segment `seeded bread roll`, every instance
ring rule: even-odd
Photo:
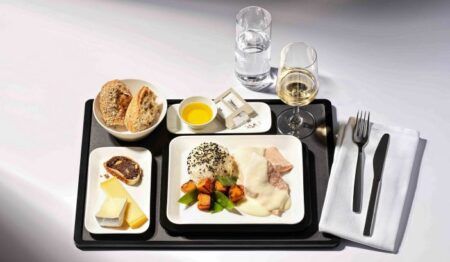
[[[103,120],[107,126],[123,126],[126,112],[129,105],[132,99],[131,93],[124,83],[118,80],[113,80],[106,83],[102,88],[99,97],[99,105]]]
[[[147,86],[143,86],[139,91],[137,95],[134,96],[127,110],[124,122],[127,129],[132,132],[136,132],[141,131],[148,128],[158,119],[160,112],[159,107],[156,102],[156,96]]]

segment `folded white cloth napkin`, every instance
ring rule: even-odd
[[[351,117],[345,127],[340,131],[336,145],[335,154],[323,209],[319,225],[319,230],[356,242],[379,249],[393,252],[397,250],[396,242],[413,167],[415,157],[419,142],[419,133],[413,130],[395,127],[388,127],[373,123],[371,129],[369,139],[364,149],[365,155],[362,194],[362,209],[360,214],[352,212],[353,190],[358,148],[352,141],[352,136],[355,119]],[[384,132],[390,134],[390,139],[383,172],[372,236],[368,237],[363,235],[363,231],[369,202],[373,177],[373,159],[376,148]]]

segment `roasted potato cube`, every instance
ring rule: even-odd
[[[188,182],[184,183],[181,187],[182,192],[186,193],[195,189],[196,189],[196,186],[194,181],[190,180]]]
[[[214,186],[215,186],[215,190],[218,191],[222,192],[222,193],[226,194],[227,190],[228,192],[228,187],[223,185],[220,181],[216,180]]]
[[[244,189],[243,186],[238,185],[234,185],[230,187],[228,197],[229,195],[229,199],[234,203],[235,203],[241,200],[245,197]]]
[[[213,184],[211,180],[212,179],[207,178],[202,180],[197,184],[197,188],[200,193],[208,194],[212,193],[213,189]]]
[[[203,210],[209,210],[211,206],[211,196],[208,194],[199,193],[197,198],[198,200],[198,209]]]

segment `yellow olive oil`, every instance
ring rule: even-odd
[[[187,122],[191,124],[198,125],[204,124],[210,121],[212,117],[213,113],[211,108],[207,105],[205,103],[199,102],[192,102],[185,106],[182,112],[182,118]]]

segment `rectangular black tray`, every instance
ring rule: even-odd
[[[314,134],[301,140],[308,150],[308,167],[310,217],[309,226],[302,231],[279,233],[269,233],[248,234],[230,233],[216,234],[202,233],[177,235],[165,230],[160,223],[161,208],[165,206],[162,197],[165,189],[162,185],[162,178],[168,174],[163,164],[167,158],[168,143],[176,136],[167,131],[165,119],[160,125],[149,137],[137,142],[123,142],[116,139],[99,126],[92,114],[92,108],[93,100],[88,100],[85,105],[85,109],[78,192],[74,237],[75,245],[82,250],[94,250],[107,249],[111,250],[130,249],[241,249],[310,249],[315,248],[330,249],[339,245],[340,239],[334,236],[318,232],[318,223],[322,208],[329,176],[334,150],[333,124],[331,103],[327,100],[317,99],[304,108],[315,116],[318,127]],[[90,152],[96,148],[105,146],[141,146],[150,150],[154,158],[152,162],[152,181],[150,215],[151,226],[145,233],[137,235],[95,235],[88,232],[84,226],[85,198],[86,194],[88,161]],[[268,104],[272,111],[272,128],[264,134],[277,134],[276,123],[276,115],[289,107],[278,100],[246,100],[250,102],[260,101]],[[179,103],[181,100],[168,100],[169,105]]]

